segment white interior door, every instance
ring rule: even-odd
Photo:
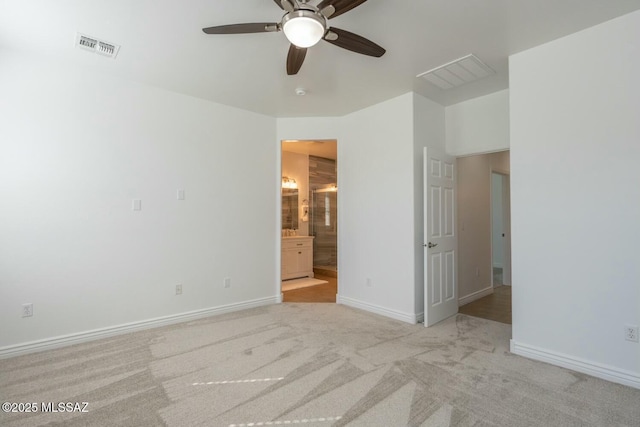
[[[424,194],[424,228],[425,326],[430,326],[458,313],[457,282],[457,244],[455,203],[456,199],[456,159],[432,148],[425,148],[423,164]]]

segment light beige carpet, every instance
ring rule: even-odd
[[[301,278],[299,279],[295,279],[284,281],[282,283],[282,292],[286,291],[308,287],[329,283],[325,280],[321,280],[312,278]]]
[[[88,402],[87,413],[0,413],[0,426],[252,426],[295,425],[315,427],[336,426],[571,426],[640,426],[640,391],[509,354],[510,325],[459,315],[431,328],[406,324],[335,304],[283,304],[248,310],[0,361],[0,400],[11,402]]]

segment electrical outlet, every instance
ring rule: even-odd
[[[176,284],[175,294],[177,295],[181,295],[182,293],[182,284],[178,284],[177,286]]]
[[[224,278],[223,282],[224,288],[230,288],[231,284],[231,279],[227,277],[228,278]]]
[[[625,337],[626,341],[639,342],[639,329],[637,325],[631,326],[633,325],[625,325]]]
[[[370,278],[366,278],[366,286],[368,287],[372,287],[372,279]]]
[[[31,303],[27,303],[22,305],[22,317],[29,317],[33,316],[33,304]]]

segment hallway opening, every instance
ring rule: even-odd
[[[511,324],[511,256],[510,233],[510,154],[508,150],[499,152],[458,157],[458,230],[459,258],[458,268],[459,286],[459,312],[465,314]]]

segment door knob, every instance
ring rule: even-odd
[[[423,245],[426,246],[429,248],[432,248],[437,246],[439,244],[435,243],[436,244],[429,242],[428,245]]]

